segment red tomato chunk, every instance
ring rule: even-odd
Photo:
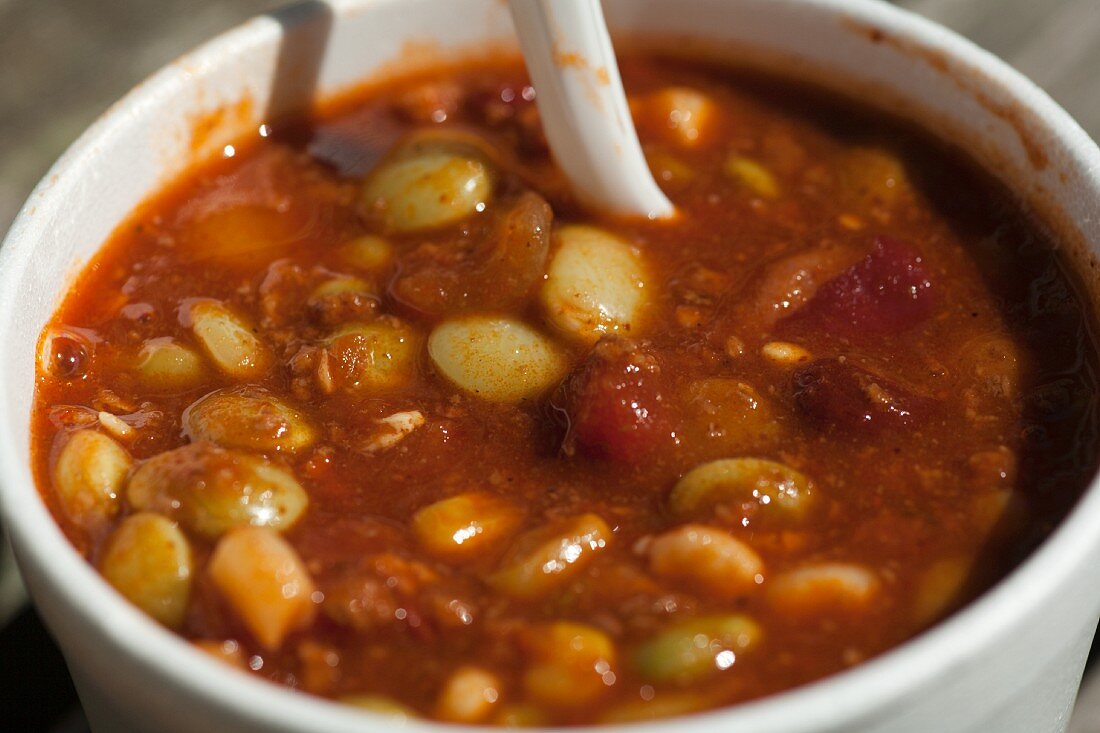
[[[857,341],[901,332],[917,324],[931,315],[934,308],[934,288],[921,257],[907,244],[889,237],[881,236],[875,238],[872,251],[861,261],[821,286],[812,299],[784,323],[789,326],[799,325],[803,328],[819,328],[837,336]]]

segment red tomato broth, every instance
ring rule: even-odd
[[[66,515],[50,475],[64,437],[76,427],[96,426],[87,408],[128,416],[135,437],[119,441],[138,463],[185,443],[184,410],[212,390],[242,384],[209,365],[199,385],[153,394],[133,374],[134,355],[149,338],[196,344],[182,309],[194,298],[219,299],[247,318],[272,355],[272,368],[243,382],[263,387],[304,413],[321,435],[311,448],[267,455],[290,469],[309,495],[309,508],[284,534],[317,585],[315,619],[271,650],[262,647],[203,570],[216,542],[187,531],[194,558],[190,596],[180,633],[193,641],[235,639],[256,675],[325,696],[381,694],[432,717],[448,676],[470,663],[498,675],[500,699],[482,719],[491,723],[502,706],[531,702],[525,683],[547,623],[570,620],[601,629],[615,645],[605,689],[571,707],[534,701],[544,722],[570,724],[709,708],[755,698],[832,674],[903,642],[992,585],[1047,536],[1083,490],[1096,468],[1095,344],[1085,302],[1043,224],[962,155],[898,121],[793,84],[675,59],[628,54],[621,66],[647,156],[677,161],[691,176],[656,175],[682,215],[673,223],[608,219],[580,209],[549,158],[523,71],[515,62],[449,68],[355,93],[318,118],[277,122],[270,138],[242,141],[234,158],[200,166],[138,209],[79,278],[49,326],[72,333],[84,351],[60,340],[51,370],[39,369],[34,417],[35,471],[43,496],[71,541],[95,565],[113,528],[133,510],[125,502],[106,526],[88,527]],[[594,348],[546,325],[535,288],[507,311],[552,337],[570,364],[561,384],[514,404],[480,400],[446,381],[418,341],[415,366],[400,385],[365,393],[317,387],[317,345],[338,325],[396,314],[423,337],[441,320],[395,296],[394,284],[412,269],[470,251],[493,229],[495,209],[424,233],[385,232],[359,202],[362,181],[406,131],[425,127],[473,132],[492,145],[498,203],[533,188],[552,205],[555,226],[577,221],[606,227],[637,248],[646,261],[648,302],[636,328]],[[811,516],[804,524],[776,521],[759,505],[690,520],[720,527],[760,555],[766,568],[760,588],[725,600],[688,581],[650,574],[646,552],[652,538],[686,521],[669,508],[669,491],[684,474],[707,461],[742,457],[770,458],[809,476],[815,486]],[[543,598],[512,598],[493,583],[518,534],[588,513],[602,517],[614,535],[585,568]],[[763,640],[724,669],[688,682],[658,681],[637,666],[638,648],[678,619],[745,613],[763,628]],[[519,528],[473,559],[455,562],[427,554],[409,528],[418,509],[469,491],[507,501],[523,515]],[[879,588],[868,605],[784,613],[768,596],[772,579],[807,564],[856,563],[873,573]],[[844,302],[844,279],[872,254],[878,236],[897,242],[920,258],[919,304],[894,317],[876,310],[897,293]],[[382,234],[394,247],[397,263],[370,292],[310,306],[308,292],[334,274],[368,277],[341,258],[337,246],[366,233]],[[689,146],[676,141],[651,99],[667,86],[698,88],[713,102],[704,130]],[[915,611],[921,579],[936,562],[959,558],[970,564],[966,580],[926,618]],[[390,448],[371,449],[381,417],[418,409],[426,421]],[[760,355],[764,343],[791,342],[812,354],[811,361],[781,366]],[[723,168],[731,154],[765,167],[776,189],[733,176]],[[805,291],[784,299],[785,271],[801,271]],[[1010,502],[1003,515],[979,503],[990,496]],[[815,318],[815,297],[833,299],[826,318]],[[650,358],[658,368],[639,377],[633,366]]]

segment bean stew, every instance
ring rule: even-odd
[[[1048,535],[1081,494],[1097,467],[1096,345],[1084,293],[1045,224],[961,152],[903,122],[790,82],[668,56],[624,54],[622,73],[647,159],[679,213],[672,222],[606,218],[578,205],[548,153],[532,89],[518,60],[457,65],[364,88],[309,118],[270,121],[140,206],[78,278],[41,338],[33,436],[36,475],[44,498],[72,543],[121,594],[156,620],[243,673],[385,714],[507,726],[619,722],[691,713],[765,696],[847,669],[920,633],[999,581]]]

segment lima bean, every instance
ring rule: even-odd
[[[139,510],[160,512],[174,519],[190,530],[209,538],[216,538],[231,528],[250,525],[267,527],[281,531],[294,524],[308,506],[308,496],[290,472],[258,456],[199,442],[162,453],[142,463],[134,472],[129,482],[127,494],[130,504]]]
[[[433,229],[457,222],[485,209],[493,193],[494,175],[484,159],[473,154],[449,150],[442,146],[435,148],[416,145],[419,149],[400,149],[380,164],[367,180],[363,188],[362,201],[370,212],[379,215],[385,227],[403,233]]]
[[[171,628],[178,628],[184,620],[192,583],[192,556],[188,541],[177,525],[165,517],[154,513],[137,513],[123,520],[108,539],[99,562],[99,570],[107,581],[132,603],[154,619]]]
[[[440,719],[451,722],[471,724],[483,721],[491,715],[500,702],[502,682],[494,673],[479,667],[467,665],[454,671],[445,683],[437,701],[436,714]]]
[[[172,392],[190,389],[200,385],[207,379],[207,368],[202,357],[190,348],[169,337],[148,339],[138,352],[134,369],[144,387],[161,392]]]
[[[396,318],[384,317],[368,323],[350,324],[339,329],[329,336],[326,349],[331,358],[333,376],[335,384],[351,391],[378,391],[402,386],[411,380],[416,372],[416,359],[421,339],[412,328]]]
[[[184,430],[193,441],[208,441],[226,448],[239,448],[260,451],[281,451],[294,452],[310,446],[317,438],[316,431],[306,417],[266,390],[259,387],[248,386],[239,388],[223,389],[210,393],[189,406],[183,415]]]
[[[642,312],[645,304],[648,275],[640,254],[624,240],[602,229],[581,225],[567,225],[556,231],[559,246],[550,263],[545,282],[540,293],[542,307],[546,317],[555,328],[583,342],[594,343],[603,335],[616,333],[634,335],[640,334]]]
[[[473,316],[446,321],[435,328],[428,339],[428,351],[434,365],[446,378],[463,390],[490,401],[499,402],[514,402],[538,396],[560,381],[568,365],[564,354],[547,338],[522,322],[504,317]]]
[[[815,498],[813,483],[806,476],[784,464],[769,460],[753,458],[733,458],[717,460],[698,466],[683,476],[674,487],[669,498],[669,505],[674,514],[681,517],[710,516],[719,507],[725,507],[740,519],[745,508],[752,507],[760,520],[798,525],[808,517]]]
[[[635,667],[644,678],[653,682],[686,685],[701,681],[732,667],[741,655],[750,651],[762,641],[763,632],[760,626],[748,616],[736,615],[703,616],[675,623],[638,647],[633,658]]]

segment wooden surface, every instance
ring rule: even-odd
[[[267,0],[0,0],[0,231],[4,230],[33,185],[69,142],[112,102],[152,71],[204,39],[276,4]],[[1100,0],[896,0],[899,4],[951,27],[1011,63],[1043,87],[1096,138],[1100,138]],[[1100,733],[1100,674],[1086,681],[1070,733]]]

